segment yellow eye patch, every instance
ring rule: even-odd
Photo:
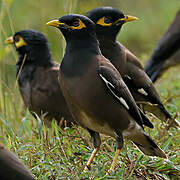
[[[78,20],[74,22],[74,25],[70,26],[72,30],[73,29],[79,29],[86,28],[86,26],[80,19],[76,19]]]
[[[112,22],[105,22],[105,18],[107,18],[105,16],[101,18],[95,23],[100,25],[103,26],[111,26],[112,24]]]
[[[18,48],[19,48],[23,46],[26,46],[27,44],[21,36],[16,36],[15,39],[15,43],[14,43],[17,49]]]

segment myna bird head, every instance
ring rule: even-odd
[[[132,21],[137,20],[137,18],[133,16],[125,15],[118,9],[110,7],[99,7],[101,8],[96,8],[86,13],[86,16],[90,18],[96,25],[96,32],[99,39],[99,36],[105,36],[108,38],[113,38],[115,39],[122,26],[124,23]]]
[[[66,40],[78,39],[79,37],[79,40],[83,40],[81,39],[84,38],[92,37],[96,36],[95,31],[95,24],[88,18],[82,15],[74,14],[69,14],[71,15],[67,15],[63,16],[57,20],[53,20],[48,22],[47,25],[56,27],[56,28],[60,29],[60,30],[64,36]]]
[[[42,59],[42,57],[42,56],[47,57],[47,53],[50,54],[49,50],[49,46],[48,41],[44,34],[40,33],[40,32],[35,30],[27,29],[28,30],[24,30],[17,32],[12,36],[6,39],[5,42],[7,44],[13,44],[20,56],[24,56],[26,53],[29,58],[28,57],[28,61],[34,61],[37,57],[41,57],[40,59],[38,58],[38,61]]]

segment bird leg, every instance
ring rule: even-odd
[[[88,172],[86,171],[90,170],[90,166],[99,150],[100,149],[101,141],[99,133],[93,131],[89,129],[87,129],[91,136],[93,141],[94,148],[95,148],[92,153],[84,169],[84,172]]]
[[[113,161],[109,170],[107,174],[105,175],[110,175],[114,170],[116,166],[118,161],[118,157],[123,146],[123,137],[121,132],[116,131],[115,133],[116,145],[117,147],[114,158],[113,157]]]
[[[84,169],[84,172],[88,172],[86,171],[90,170],[90,166],[93,161],[93,160],[95,157],[100,148],[101,147],[98,147],[94,149],[86,165]]]
[[[108,171],[107,175],[111,174],[112,172],[112,170],[113,172],[116,166],[118,161],[118,157],[120,153],[121,149],[116,149],[115,155],[113,159],[113,161],[109,170]]]

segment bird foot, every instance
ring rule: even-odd
[[[91,167],[87,165],[86,165],[83,171],[86,172],[90,171],[91,169]]]
[[[86,165],[84,169],[84,172],[87,172],[91,169],[90,166],[93,161],[93,160],[95,157],[100,148],[101,147],[98,147],[94,149]]]
[[[118,157],[121,150],[120,149],[116,149],[115,155],[112,163],[110,168],[106,174],[107,176],[111,174],[114,170],[118,162]]]

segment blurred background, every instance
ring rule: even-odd
[[[16,151],[18,139],[22,134],[21,124],[25,118],[29,118],[29,114],[24,108],[19,92],[16,80],[16,60],[18,59],[17,55],[12,46],[8,46],[4,44],[4,40],[18,31],[25,29],[34,29],[44,33],[48,38],[54,60],[60,62],[62,58],[65,45],[63,38],[59,31],[46,25],[48,21],[59,17],[69,13],[75,13],[84,14],[93,8],[103,6],[110,6],[118,8],[126,14],[136,16],[140,20],[124,25],[118,37],[118,40],[136,55],[144,65],[148,59],[161,36],[167,29],[171,23],[180,7],[180,0],[152,0],[148,1],[142,0],[50,0],[4,0],[0,0],[0,141],[10,145],[12,143],[11,149]],[[173,68],[164,74],[161,80],[156,83],[156,86],[164,102],[167,103],[168,109],[174,116],[176,112],[180,112],[180,74],[178,68]],[[17,135],[19,136],[13,136],[14,131]],[[33,166],[29,161],[29,166]],[[22,138],[19,142],[23,143]],[[31,125],[26,127],[30,129]],[[30,130],[25,133],[31,133]],[[12,141],[14,137],[16,141]]]

